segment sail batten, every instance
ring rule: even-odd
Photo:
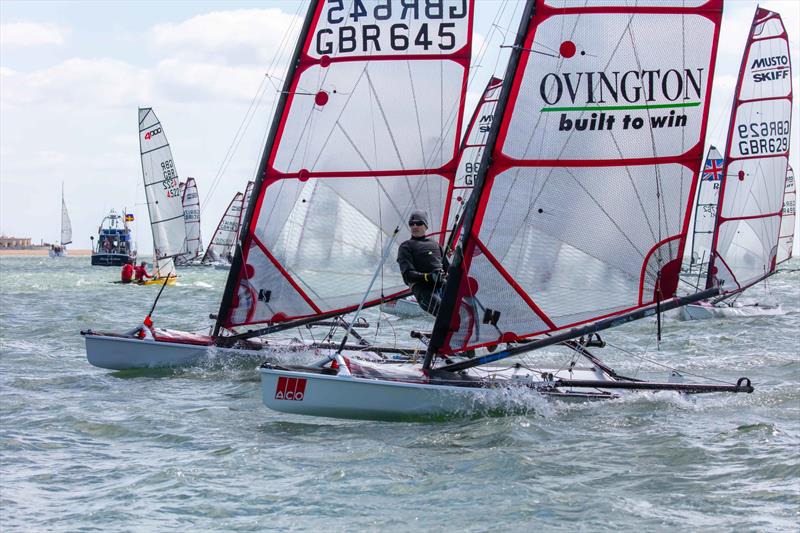
[[[219,314],[218,328],[279,322],[357,308],[366,294],[366,306],[378,304],[381,299],[407,290],[394,263],[380,261],[387,243],[396,254],[395,231],[415,208],[429,212],[430,234],[441,234],[446,223],[445,208],[455,175],[470,55],[473,0],[443,0],[436,9],[408,9],[376,0],[363,0],[357,9],[332,2],[312,2],[256,177],[252,203],[243,222],[241,260],[235,259]],[[379,264],[378,283],[369,288]]]
[[[447,290],[428,353],[451,353],[523,339],[623,314],[671,298],[675,293],[702,153],[721,13],[721,2],[704,2],[696,8],[681,2],[663,2],[646,7],[611,1],[588,2],[578,6],[539,0],[528,5],[534,11],[529,23],[525,21],[510,64],[494,119],[496,135],[485,148],[492,156],[482,159],[480,188],[473,195],[462,241],[450,270]]]
[[[787,171],[792,109],[791,68],[787,34],[779,14],[757,7],[743,55],[732,108],[726,148],[725,163],[706,285],[710,287],[719,285],[725,295],[737,294],[775,272],[780,248],[780,233]]]

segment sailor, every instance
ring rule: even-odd
[[[408,222],[411,238],[400,245],[398,252],[397,260],[405,283],[409,286],[419,305],[423,310],[435,316],[438,312],[446,279],[446,271],[449,265],[442,248],[437,241],[430,239],[425,236],[428,225],[427,213],[423,211],[412,211]]]
[[[153,276],[147,273],[146,266],[146,262],[142,260],[140,266],[135,268],[135,277],[137,283],[144,283],[145,278],[152,278]]]
[[[129,259],[122,267],[121,272],[121,283],[131,283],[134,272],[134,268]]]

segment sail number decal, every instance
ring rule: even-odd
[[[466,44],[465,23],[469,8],[467,0],[354,0],[346,2],[342,0],[328,0],[325,5],[315,33],[310,53],[319,56],[384,52],[445,53],[459,49]]]
[[[736,127],[739,139],[738,147],[741,154],[747,156],[783,153],[788,150],[788,144],[790,127],[789,120],[783,121],[757,122],[740,124]]]
[[[173,161],[170,159],[165,161],[161,162],[161,166],[163,178],[162,184],[168,198],[176,197],[180,197],[181,195],[178,177]]]
[[[297,378],[280,376],[278,380],[275,393],[275,399],[278,400],[303,401],[305,391],[307,382],[307,379],[303,378]]]

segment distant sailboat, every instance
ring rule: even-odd
[[[237,192],[232,199],[220,220],[216,229],[202,259],[202,264],[211,265],[220,265],[229,266],[230,264],[239,228],[243,203],[243,192]]]
[[[789,260],[792,256],[796,211],[796,182],[792,167],[787,165],[787,170],[779,236],[777,258],[776,263],[779,265]]]
[[[62,182],[62,198],[61,221],[60,244],[51,246],[49,253],[49,257],[62,257],[67,256],[67,250],[66,246],[72,242],[72,230],[71,223],[64,197],[64,187]]]
[[[715,146],[710,146],[701,174],[694,213],[694,221],[691,250],[688,255],[689,262],[687,274],[698,277],[705,281],[710,255],[716,217],[720,186],[723,169],[723,157]]]
[[[746,290],[775,274],[779,250],[779,239],[787,172],[792,109],[791,70],[787,32],[778,13],[757,7],[744,51],[732,109],[727,139],[723,172],[704,288],[720,287],[721,295],[704,302],[687,306],[680,311],[684,319],[699,319],[720,316],[736,316],[773,311],[772,306],[761,302],[742,305],[736,300]]]
[[[166,278],[174,279],[176,275],[174,259],[187,253],[187,238],[183,206],[178,177],[170,147],[160,122],[151,108],[140,108],[138,113],[139,121],[139,138],[143,177],[153,239],[155,271],[152,279],[146,283],[161,283]]]
[[[199,264],[200,255],[202,251],[201,222],[201,213],[198,189],[194,177],[189,177],[186,182],[180,184],[186,232],[187,247],[188,249],[185,255],[176,257],[175,261],[177,266],[190,266],[194,264]]]

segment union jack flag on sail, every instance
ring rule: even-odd
[[[720,181],[722,177],[724,159],[715,147],[711,146],[709,152],[708,157],[705,162],[702,177],[702,181]]]

